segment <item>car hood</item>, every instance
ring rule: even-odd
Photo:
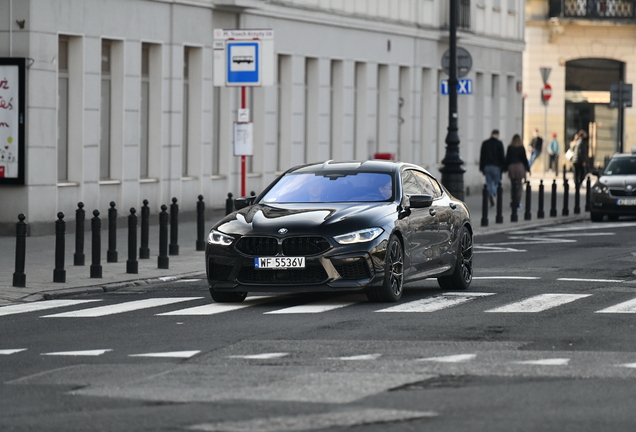
[[[605,186],[612,187],[619,187],[624,188],[630,186],[636,190],[636,175],[613,175],[611,176],[601,176],[599,179],[599,183]]]
[[[333,236],[374,226],[383,226],[382,219],[397,211],[397,203],[318,203],[316,204],[284,204],[270,205],[256,204],[242,209],[227,216],[216,224],[214,228],[227,234],[280,236],[311,235]],[[282,233],[278,230],[287,230]]]

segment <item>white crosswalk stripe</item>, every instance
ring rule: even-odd
[[[307,314],[320,313],[329,311],[353,305],[361,301],[352,301],[354,300],[353,296],[347,296],[328,300],[315,302],[303,305],[299,305],[281,309],[273,311],[265,312],[265,314]]]
[[[477,298],[492,295],[495,293],[476,293],[445,293],[441,295],[409,302],[376,311],[374,312],[420,312],[418,313],[434,312],[468,302]]]
[[[568,303],[590,296],[592,294],[541,294],[521,301],[512,303],[504,306],[485,311],[485,312],[496,313],[535,313],[540,312]]]
[[[50,309],[69,306],[92,302],[100,301],[102,300],[47,300],[49,301],[44,301],[29,303],[11,305],[0,307],[0,316],[10,315]]]
[[[43,316],[43,318],[80,317],[98,317],[116,314],[172,304],[187,301],[202,299],[204,297],[175,297],[173,298],[158,298],[133,301],[111,305],[73,311],[50,315]]]
[[[273,296],[254,296],[252,297],[248,297],[241,303],[228,304],[218,303],[211,303],[200,306],[172,311],[159,314],[156,316],[204,316],[239,310],[268,302],[277,299]]]
[[[610,307],[597,311],[595,313],[636,313],[636,299],[631,299],[633,300],[626,301]]]

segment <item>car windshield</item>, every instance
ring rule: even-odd
[[[632,157],[626,157],[614,158],[610,160],[603,173],[603,175],[636,175],[636,156]]]
[[[305,203],[316,202],[320,203],[337,202],[378,202],[391,200],[393,196],[393,184],[391,175],[383,173],[367,173],[361,172],[349,174],[333,173],[290,173],[281,178],[266,194],[261,201],[265,203]]]

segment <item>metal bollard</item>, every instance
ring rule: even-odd
[[[173,197],[172,199],[172,203],[170,206],[170,236],[169,255],[179,255],[178,236],[178,218],[179,208],[177,202],[177,198]]]
[[[574,185],[575,190],[574,201],[574,214],[579,214],[581,213],[580,202],[580,184],[577,185],[575,181],[575,187]]]
[[[539,190],[538,205],[537,219],[542,219],[545,217],[544,206],[544,187],[543,180],[540,180]]]
[[[26,243],[27,229],[28,225],[25,221],[25,215],[21,213],[17,216],[19,220],[16,224],[16,246],[15,267],[15,271],[13,274],[13,287],[25,287],[26,285],[25,263],[26,253]]]
[[[57,215],[58,219],[55,223],[55,232],[56,236],[55,251],[55,267],[53,275],[53,282],[58,283],[66,283],[66,272],[64,268],[64,264],[66,223],[64,220],[64,213],[58,211]]]
[[[167,206],[164,203],[161,207],[161,211],[159,215],[159,249],[158,264],[158,268],[163,269],[169,269],[168,244],[168,227],[169,215],[166,210],[167,210]]]
[[[233,195],[232,193],[228,193],[227,195],[226,204],[225,209],[226,207],[226,215],[230,214],[233,210],[234,208],[233,199]]]
[[[564,188],[563,203],[562,216],[568,216],[569,214],[569,207],[568,209],[569,201],[569,186],[568,181],[566,178],[564,181]]]
[[[196,251],[204,251],[206,244],[204,240],[205,232],[205,205],[203,201],[203,196],[199,194],[197,205],[197,230]]]
[[[488,199],[489,193],[487,187],[487,185],[484,185],[482,195],[482,213],[481,226],[485,227],[488,226],[488,204],[489,206]]]
[[[130,214],[128,217],[128,259],[126,263],[126,273],[131,274],[138,274],[138,262],[136,257],[137,247],[137,217],[135,208],[130,208]]]
[[[503,223],[503,188],[501,182],[498,184],[497,193],[497,200],[496,205],[497,203],[496,218],[496,223],[500,224]]]
[[[91,246],[92,252],[92,262],[90,268],[90,278],[102,278],[102,267],[100,263],[101,257],[101,220],[99,217],[100,212],[98,210],[94,210],[93,213],[94,216],[91,220],[92,242]]]
[[[586,181],[586,187],[585,208],[585,212],[589,212],[591,208],[590,204],[591,190],[591,181],[590,176],[587,176]]]
[[[141,238],[140,240],[141,244],[139,250],[139,259],[150,259],[149,240],[149,216],[150,210],[148,206],[148,200],[144,199],[143,201],[143,205],[141,209]]]
[[[532,215],[531,214],[531,208],[532,190],[531,185],[529,181],[527,181],[526,184],[526,199],[525,204],[526,206],[524,216],[524,220],[531,220]]]
[[[117,231],[117,211],[115,207],[115,202],[110,201],[110,208],[108,211],[108,239],[107,262],[113,263],[118,261],[117,246],[116,247],[117,237],[116,239]]]
[[[556,180],[553,180],[553,183],[551,187],[551,200],[550,217],[556,217],[557,215],[557,189]]]
[[[516,182],[512,182],[512,188],[511,192],[512,196],[511,203],[512,210],[511,215],[511,222],[518,222],[518,204],[516,196],[517,196],[517,188],[518,186]]]
[[[85,226],[85,210],[83,209],[84,205],[82,202],[78,202],[78,208],[76,211],[76,225],[75,242],[74,265],[77,266],[84,266],[85,264],[84,244]]]

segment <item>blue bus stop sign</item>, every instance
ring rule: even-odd
[[[261,85],[260,50],[260,41],[227,41],[227,86],[256,86]]]

